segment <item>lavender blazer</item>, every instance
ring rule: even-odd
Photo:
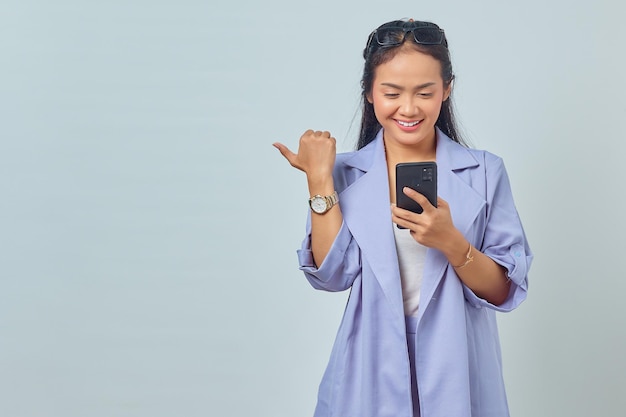
[[[495,311],[511,311],[525,299],[527,291],[527,274],[532,258],[512,196],[508,178],[502,160],[491,153],[464,148],[437,130],[438,193],[449,203],[454,224],[474,246],[506,268],[512,284],[508,299],[498,307],[478,297],[461,282],[443,254],[433,248],[427,251],[421,293],[416,340],[416,363],[421,413],[424,417],[505,417],[509,415],[502,374],[500,349]],[[337,155],[334,177],[344,221],[327,257],[319,268],[314,263],[310,246],[310,220],[307,227],[309,231],[298,254],[301,269],[313,288],[330,291],[352,289],[319,390],[315,417],[412,417],[410,372],[399,270],[391,220],[387,168],[381,130],[374,141],[359,151]]]

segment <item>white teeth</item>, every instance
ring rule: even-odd
[[[411,127],[416,125],[420,122],[419,121],[411,122],[406,122],[398,120],[398,123],[403,126],[407,127]]]

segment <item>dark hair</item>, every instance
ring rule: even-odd
[[[416,44],[413,36],[406,35],[401,43],[393,46],[380,46],[374,38],[376,32],[372,32],[369,37],[367,45],[363,53],[365,61],[361,82],[362,90],[362,112],[361,127],[357,145],[357,149],[361,149],[372,141],[382,127],[376,118],[373,105],[367,99],[367,95],[371,92],[376,68],[380,65],[391,60],[406,42],[410,42],[412,47],[418,51],[431,56],[441,64],[441,75],[445,87],[451,84],[454,78],[449,51],[447,45],[447,41],[444,36],[443,42],[433,45]],[[451,95],[442,105],[440,113],[435,125],[454,141],[466,146],[458,131],[453,109]],[[396,20],[381,25],[377,30],[389,27],[402,28],[408,31],[418,27],[431,27],[441,29],[436,24],[429,22]]]

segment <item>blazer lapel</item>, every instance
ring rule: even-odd
[[[348,165],[366,172],[363,175],[343,191],[340,198],[341,209],[347,226],[358,243],[363,255],[362,259],[366,260],[379,283],[394,312],[400,317],[404,316],[399,270],[395,243],[392,227],[387,166],[381,130],[372,144],[355,153],[353,157],[344,162]]]
[[[437,147],[436,154],[438,170],[438,195],[449,203],[454,225],[466,236],[477,217],[481,212],[486,203],[483,197],[459,176],[460,171],[478,167],[480,164],[468,149],[453,141],[437,128]],[[429,249],[427,253],[421,290],[418,323],[431,300],[448,264],[447,258],[439,251]]]
[[[476,218],[486,203],[485,198],[472,188],[459,174],[463,170],[471,168],[477,168],[480,164],[468,149],[454,142],[438,130],[437,158],[438,170],[438,194],[449,203],[455,226],[463,233],[467,233]]]

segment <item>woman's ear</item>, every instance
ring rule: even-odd
[[[442,102],[444,102],[450,97],[452,90],[453,83],[454,79],[452,79],[444,89],[443,99]]]
[[[370,93],[366,93],[365,96],[367,100],[370,104],[373,104],[373,100],[371,92]]]

